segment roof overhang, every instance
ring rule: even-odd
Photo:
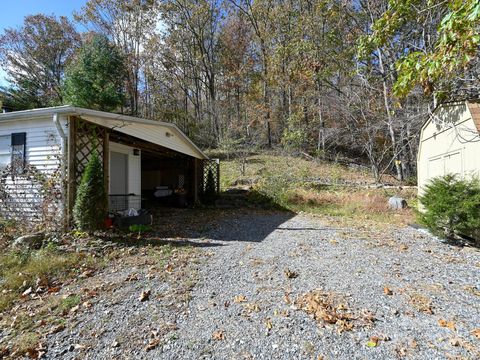
[[[170,149],[200,159],[208,159],[208,156],[197,147],[175,124],[112,113],[88,109],[66,105],[62,106],[19,111],[0,114],[0,122],[16,121],[21,120],[28,120],[50,116],[55,114],[67,116],[77,116],[85,120],[111,129]]]

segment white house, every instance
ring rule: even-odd
[[[435,177],[451,174],[456,174],[462,178],[480,176],[480,102],[470,101],[447,103],[439,106],[421,129],[419,149],[417,161],[419,194],[421,194],[426,184]]]
[[[76,191],[85,167],[93,152],[97,151],[103,163],[105,184],[109,197],[110,210],[139,209],[145,199],[155,201],[165,196],[174,196],[175,190],[185,193],[190,203],[197,201],[204,186],[204,168],[212,165],[207,156],[174,124],[69,106],[60,106],[0,114],[0,216],[28,220],[70,219]]]

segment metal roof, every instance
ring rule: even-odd
[[[53,116],[53,114],[78,116],[85,120],[152,143],[201,159],[208,159],[208,156],[195,145],[176,125],[171,123],[151,120],[130,116],[100,111],[66,105],[55,107],[34,109],[21,111],[17,111],[0,114],[0,122],[8,121],[27,120],[49,116]]]

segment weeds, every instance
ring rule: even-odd
[[[79,270],[79,266],[88,267],[95,267],[97,264],[97,260],[90,256],[80,253],[63,253],[59,251],[53,246],[47,246],[46,248],[36,251],[12,251],[4,253],[0,255],[0,288],[2,292],[0,295],[0,311],[4,311],[10,308],[14,301],[28,288],[41,285],[48,286],[55,280],[63,280],[63,278],[76,274]]]

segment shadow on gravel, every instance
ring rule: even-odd
[[[246,211],[246,213],[234,217],[223,219],[212,229],[205,234],[205,237],[212,240],[225,241],[257,242],[261,242],[270,234],[276,230],[288,228],[281,228],[280,225],[293,218],[296,214],[292,212],[271,212],[263,213]]]
[[[199,242],[187,240],[179,239],[168,239],[153,237],[149,237],[146,235],[140,239],[133,237],[118,237],[114,238],[104,239],[120,246],[131,247],[143,247],[147,246],[156,247],[166,246],[179,247],[193,247],[202,248],[222,246],[222,244],[217,243]]]
[[[335,228],[294,228],[278,227],[277,230],[297,231],[326,231],[339,230],[343,230],[345,229]]]

